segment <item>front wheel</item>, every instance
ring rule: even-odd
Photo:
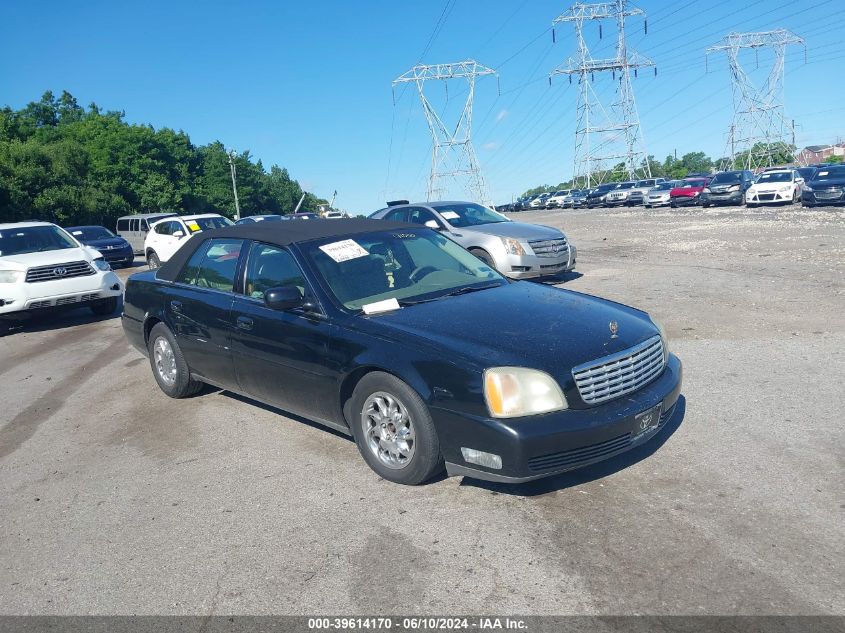
[[[367,464],[381,477],[393,482],[408,485],[423,484],[445,468],[436,431],[426,404],[414,390],[395,376],[382,372],[373,372],[363,377],[354,390],[350,407],[351,417],[350,423],[357,446]]]
[[[94,315],[101,316],[107,316],[112,314],[117,310],[118,304],[118,297],[114,296],[99,300],[96,301],[90,305],[90,309]]]
[[[198,392],[202,387],[202,383],[191,378],[188,365],[174,336],[167,326],[162,323],[158,323],[152,328],[148,341],[148,349],[150,362],[155,379],[163,392],[171,398],[184,398]]]
[[[161,264],[159,257],[155,251],[150,251],[147,256],[147,261],[149,269],[154,270],[160,268]]]

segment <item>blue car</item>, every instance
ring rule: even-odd
[[[64,229],[69,233],[80,243],[98,250],[106,261],[112,266],[116,265],[131,266],[134,261],[134,254],[132,246],[122,237],[117,236],[108,229],[102,226],[91,225],[70,227]]]

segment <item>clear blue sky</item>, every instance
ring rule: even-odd
[[[537,184],[561,182],[571,176],[576,93],[561,77],[549,87],[547,73],[576,51],[572,28],[558,26],[555,45],[548,30],[552,20],[572,3],[544,0],[319,1],[220,1],[70,2],[6,0],[0,25],[0,102],[16,108],[38,99],[45,90],[72,92],[83,106],[94,101],[103,108],[125,110],[127,121],[186,130],[197,145],[216,140],[238,150],[248,149],[266,165],[280,164],[307,188],[326,198],[338,190],[338,206],[354,212],[375,210],[391,197],[422,198],[430,159],[430,139],[415,91],[397,91],[394,105],[390,82],[417,62],[438,63],[473,58],[500,71],[500,95],[494,78],[480,81],[476,90],[474,140],[484,173],[497,204]],[[649,15],[647,37],[638,18],[629,21],[630,46],[658,63],[658,77],[646,73],[633,82],[648,151],[661,160],[672,152],[703,150],[715,158],[723,155],[732,110],[726,58],[712,57],[706,74],[704,48],[730,32],[788,28],[807,39],[808,58],[799,47],[787,54],[786,113],[797,120],[797,145],[831,142],[844,135],[842,66],[845,60],[843,0],[645,0],[635,4]],[[608,24],[600,42],[596,27],[587,30],[595,56],[612,56],[612,29]],[[462,88],[456,85],[447,104],[442,94],[438,103],[452,113],[461,97]],[[612,85],[610,76],[595,85],[607,95]]]

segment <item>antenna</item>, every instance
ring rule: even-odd
[[[786,29],[778,29],[771,31],[727,34],[721,42],[706,49],[706,58],[712,53],[725,52],[728,57],[731,79],[733,106],[733,115],[730,131],[731,162],[733,166],[751,170],[773,166],[779,162],[788,147],[794,151],[794,121],[787,119],[784,113],[784,78],[785,50],[788,45],[797,44],[804,46],[806,56],[806,45],[804,40]],[[759,68],[759,49],[773,48],[775,58],[765,84],[759,88],[753,84],[740,62],[739,57],[742,50],[753,49],[755,54],[755,63]],[[737,155],[741,156],[741,164],[736,166]]]
[[[498,76],[495,70],[479,64],[474,59],[456,63],[415,66],[392,82],[394,89],[397,84],[412,82],[416,84],[433,142],[431,169],[427,187],[427,200],[437,199],[445,192],[441,182],[447,177],[464,177],[467,189],[475,201],[488,205],[492,203],[471,139],[473,102],[476,78],[491,75]],[[467,96],[461,113],[454,126],[448,127],[426,96],[424,89],[426,81],[441,80],[448,86],[448,80],[463,79],[468,83]]]
[[[599,184],[607,172],[607,161],[622,160],[629,179],[634,180],[640,175],[651,176],[631,81],[631,72],[644,67],[656,67],[653,61],[628,49],[625,34],[625,17],[646,15],[643,11],[628,4],[627,0],[617,0],[597,4],[576,4],[553,20],[553,26],[565,21],[574,23],[578,48],[577,54],[551,72],[550,77],[561,74],[578,76],[579,91],[576,119],[573,185],[579,180],[585,188]],[[617,34],[616,57],[609,59],[593,59],[584,38],[584,23],[590,21],[599,20],[599,32],[601,37],[601,20],[616,20]],[[615,100],[608,109],[603,106],[590,83],[594,73],[611,71],[615,80],[618,74]],[[594,137],[599,137],[599,143],[590,142]]]

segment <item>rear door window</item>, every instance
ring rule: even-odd
[[[407,208],[400,208],[388,212],[384,217],[385,220],[395,221],[399,222],[403,222],[407,221]]]
[[[233,291],[238,262],[243,244],[243,240],[217,239],[208,241],[201,246],[187,262],[177,281],[201,287],[227,292]]]
[[[137,218],[131,220],[130,229],[131,231],[136,232],[139,230],[139,221]]]
[[[128,219],[119,219],[117,223],[117,231],[120,232],[124,232],[129,230],[129,225],[130,223]]]

